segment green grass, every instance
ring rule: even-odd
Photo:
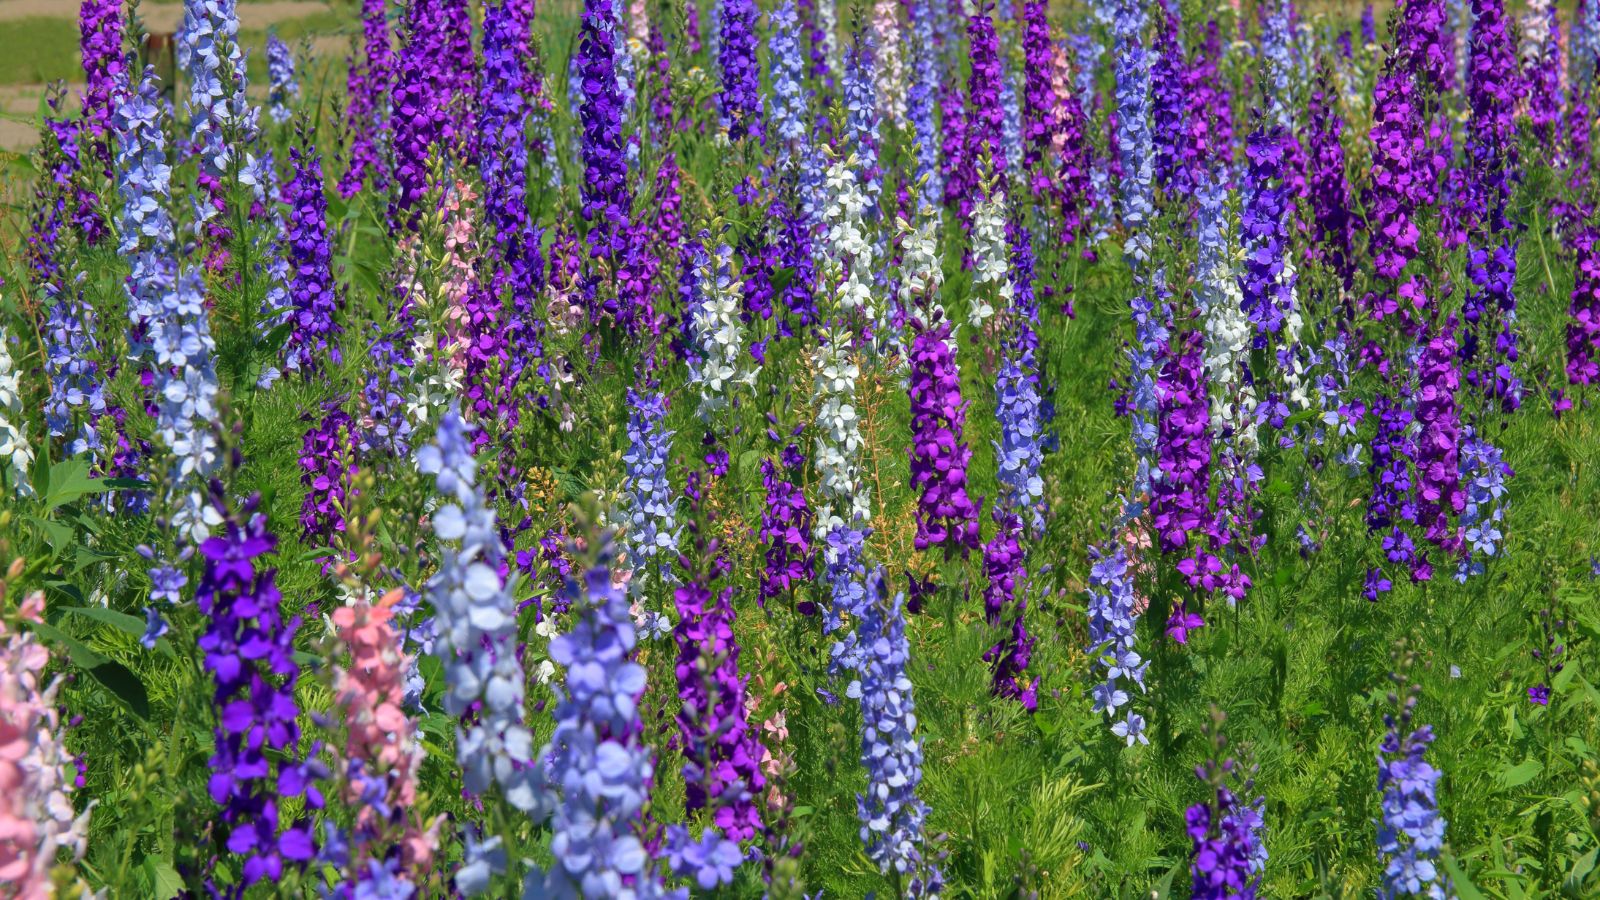
[[[0,32],[4,33],[7,50],[0,58],[0,84],[39,84],[56,80],[82,82],[83,76],[78,57],[79,36],[76,16],[59,18],[31,17],[0,22]]]

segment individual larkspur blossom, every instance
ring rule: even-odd
[[[906,97],[906,115],[910,125],[915,146],[914,182],[920,184],[923,202],[937,208],[943,201],[944,189],[936,108],[941,84],[941,73],[938,49],[934,41],[935,0],[913,0],[909,5],[912,32],[911,51],[911,78]]]
[[[777,164],[781,167],[791,162],[804,166],[810,152],[808,134],[810,128],[808,102],[803,80],[799,25],[793,0],[784,0],[769,15],[771,34],[769,41],[772,80],[769,113],[772,124],[772,136],[776,142],[775,154]]]
[[[1389,702],[1398,708],[1398,713],[1386,712],[1383,717],[1388,730],[1377,754],[1378,788],[1381,793],[1381,817],[1377,824],[1377,842],[1380,862],[1384,865],[1383,878],[1377,893],[1380,898],[1415,896],[1444,900],[1452,895],[1449,881],[1435,866],[1442,848],[1447,824],[1439,812],[1436,793],[1440,772],[1426,760],[1426,752],[1435,737],[1430,725],[1411,728],[1421,687],[1408,680],[1409,655],[1403,655],[1398,672],[1391,676],[1397,688],[1389,694]]]
[[[761,140],[763,136],[759,82],[760,71],[757,49],[756,27],[759,14],[755,0],[718,0],[717,7],[720,12],[720,29],[718,55],[722,79],[718,101],[723,127],[728,130],[729,139],[736,141],[748,136]]]
[[[121,0],[84,0],[80,6],[80,44],[82,65],[86,78],[86,85],[81,114],[91,133],[98,141],[110,126],[114,110],[114,98],[119,86],[126,77],[126,63],[123,50],[124,26]]]
[[[344,513],[349,482],[358,469],[355,454],[355,422],[336,405],[330,405],[325,414],[304,434],[300,459],[301,483],[307,490],[300,508],[301,542],[313,547],[326,547],[347,528]]]
[[[1464,583],[1470,575],[1483,574],[1487,560],[1496,557],[1503,541],[1502,527],[1506,511],[1507,480],[1514,474],[1500,449],[1481,437],[1469,427],[1464,427],[1460,455],[1461,480],[1464,486],[1465,500],[1460,516],[1463,545],[1463,557],[1458,563],[1455,575],[1456,581]]]
[[[284,236],[291,265],[289,288],[291,331],[284,345],[285,367],[309,379],[321,371],[324,365],[338,366],[342,361],[337,341],[342,331],[338,318],[343,306],[343,297],[333,278],[332,253],[327,221],[327,202],[324,190],[320,157],[314,143],[301,132],[298,147],[290,147],[290,158],[295,170],[284,197],[289,209]]]
[[[1111,722],[1111,731],[1132,746],[1134,742],[1149,743],[1144,733],[1145,719],[1131,708],[1127,681],[1142,689],[1148,663],[1138,654],[1136,628],[1140,607],[1134,591],[1134,573],[1123,541],[1114,537],[1103,545],[1090,548],[1090,571],[1088,595],[1089,654],[1106,678],[1092,689],[1094,712],[1103,712]],[[1127,713],[1119,718],[1119,713],[1125,706]]]
[[[240,878],[244,887],[265,880],[278,883],[287,867],[304,867],[315,855],[312,815],[323,806],[323,797],[313,782],[318,764],[302,757],[295,688],[301,668],[294,658],[294,638],[300,619],[284,620],[274,569],[261,567],[261,559],[275,551],[277,541],[254,494],[231,510],[222,483],[212,481],[209,498],[222,525],[220,533],[207,538],[198,546],[203,568],[195,592],[196,605],[207,621],[197,644],[215,684],[214,701],[218,716],[208,793],[221,810],[219,816],[227,850],[244,858]],[[279,802],[302,797],[302,817],[280,832]]]
[[[868,856],[885,874],[891,871],[912,879],[905,889],[907,897],[936,896],[942,883],[941,873],[922,856],[923,827],[928,807],[916,794],[921,780],[923,758],[921,741],[915,736],[916,720],[912,684],[906,673],[910,662],[910,647],[905,632],[902,593],[885,600],[884,574],[881,566],[865,578],[865,590],[858,629],[836,645],[832,654],[857,659],[846,695],[861,702],[862,712],[861,762],[867,773],[868,791],[857,798],[858,816],[862,823],[860,834]]]
[[[1119,186],[1119,212],[1127,235],[1123,252],[1137,282],[1143,283],[1153,247],[1153,178],[1154,152],[1150,110],[1151,94],[1151,59],[1141,43],[1146,21],[1143,5],[1135,0],[1118,0],[1113,26],[1116,45],[1116,137],[1123,173]]]
[[[75,817],[72,800],[74,763],[62,740],[57,695],[64,679],[61,674],[44,681],[51,654],[34,632],[20,629],[20,623],[43,623],[45,595],[36,593],[24,599],[14,616],[0,617],[0,836],[0,878],[4,878],[9,891],[19,898],[44,898],[57,895],[52,873],[63,851],[74,864],[83,857],[87,846],[89,810]]]
[[[676,506],[668,476],[672,431],[665,427],[669,401],[665,393],[657,391],[638,392],[630,388],[628,395],[630,412],[628,426],[629,448],[622,458],[627,470],[622,489],[627,525],[622,536],[623,554],[637,584],[652,562],[656,563],[660,575],[666,576],[676,552],[679,528],[676,516]]]
[[[979,547],[979,515],[981,500],[975,502],[967,493],[967,470],[972,453],[963,436],[967,405],[960,395],[960,373],[955,364],[949,321],[925,321],[913,316],[908,391],[910,397],[912,438],[909,450],[911,482],[916,498],[914,546],[919,550],[943,548],[947,556],[959,551],[963,557]]]
[[[338,186],[340,197],[347,199],[355,196],[369,179],[375,190],[384,191],[389,183],[386,162],[387,139],[391,126],[390,96],[393,86],[395,62],[385,9],[387,0],[362,0],[363,40],[365,55],[362,65],[351,60],[348,117],[354,132],[349,157],[349,165]]]
[[[582,585],[569,576],[562,591],[572,613],[572,628],[551,640],[550,657],[564,675],[555,685],[554,732],[536,767],[562,795],[551,817],[553,865],[547,872],[531,871],[525,883],[525,896],[622,897],[647,900],[669,896],[656,873],[648,867],[649,856],[637,834],[652,777],[651,751],[643,742],[638,704],[646,686],[646,668],[631,660],[637,639],[627,600],[613,582],[604,549],[598,565],[582,573]]]
[[[178,269],[175,229],[167,205],[171,199],[171,171],[167,164],[154,71],[147,70],[137,89],[123,94],[115,118],[120,199],[119,252],[130,261],[131,273],[125,284],[131,321],[148,336],[138,350],[153,366],[157,433],[174,460],[168,489],[173,503],[172,526],[196,542],[207,536],[209,506],[203,500],[202,485],[218,467],[218,451],[212,425],[217,416],[218,379],[214,369],[214,349],[205,308],[200,272]]]
[[[1225,758],[1227,742],[1220,729],[1226,717],[1219,710],[1213,709],[1211,724],[1206,729],[1212,745],[1210,758],[1195,770],[1197,777],[1207,785],[1210,799],[1187,808],[1186,827],[1193,844],[1190,870],[1192,882],[1191,896],[1197,900],[1220,900],[1231,897],[1255,898],[1268,853],[1262,841],[1264,797],[1247,798],[1254,790],[1253,774],[1233,758]]]
[[[756,733],[750,728],[746,713],[746,677],[739,670],[740,647],[734,637],[733,586],[721,584],[731,567],[715,538],[708,542],[700,529],[710,527],[713,517],[699,509],[695,511],[706,518],[690,526],[695,535],[695,561],[681,556],[682,582],[673,592],[677,621],[673,632],[677,650],[674,668],[681,707],[675,718],[684,759],[685,811],[690,814],[705,809],[719,834],[734,842],[753,838],[764,829],[754,799],[767,784],[759,767],[760,751]],[[690,485],[691,497],[698,497],[698,486]]]
[[[417,469],[436,478],[438,489],[447,502],[430,515],[435,533],[440,541],[440,567],[427,586],[436,618],[432,652],[444,663],[447,688],[444,699],[445,713],[460,718],[475,714],[457,724],[457,756],[466,790],[481,796],[498,783],[507,801],[523,812],[534,812],[544,803],[532,763],[532,735],[523,721],[524,672],[517,651],[515,572],[502,579],[504,549],[495,524],[495,515],[476,482],[477,464],[471,454],[469,427],[453,407],[440,420],[435,441],[417,451]]]
[[[1010,310],[1016,289],[1010,276],[1010,252],[1006,232],[1007,201],[1001,185],[997,180],[988,189],[973,213],[971,230],[973,269],[973,291],[969,301],[967,324],[974,329],[981,329],[998,311]]]
[[[272,120],[281,125],[292,116],[291,104],[299,97],[300,89],[296,80],[295,59],[292,50],[277,35],[275,31],[269,30],[266,46],[269,82],[268,111]]]
[[[1574,237],[1575,257],[1575,285],[1570,297],[1569,320],[1566,329],[1566,372],[1569,383],[1576,385],[1589,385],[1600,381],[1600,228],[1586,226]]]
[[[698,362],[691,370],[691,382],[699,386],[698,416],[705,420],[730,407],[735,386],[742,385],[753,389],[759,368],[749,362],[740,313],[741,309],[742,284],[732,267],[733,250],[729,245],[720,244],[714,254],[708,254],[697,275],[704,290],[704,301],[693,310],[691,323],[694,342],[698,352]]]
[[[609,257],[622,250],[632,203],[627,181],[628,165],[624,150],[621,100],[616,87],[615,64],[615,10],[612,0],[585,0],[578,49],[573,58],[583,100],[579,114],[581,129],[580,151],[584,168],[581,195],[583,217],[591,223],[590,245],[593,255]]]

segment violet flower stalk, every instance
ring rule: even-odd
[[[812,580],[816,564],[812,536],[815,520],[802,488],[805,457],[798,443],[790,442],[783,447],[775,462],[770,458],[762,460],[761,470],[765,499],[759,534],[764,546],[764,566],[760,580],[758,604],[764,607],[766,601],[794,591]],[[804,614],[814,614],[816,605],[808,600],[797,603],[797,609]],[[768,439],[779,441],[778,433],[769,427]],[[804,428],[797,425],[791,437],[798,438]],[[769,422],[776,418],[769,413]]]
[[[81,59],[86,81],[82,107],[82,117],[91,135],[98,141],[104,137],[114,114],[115,96],[126,75],[126,62],[124,58],[124,24],[121,0],[82,0],[79,14]]]
[[[1023,168],[1028,174],[1029,186],[1035,197],[1046,196],[1054,179],[1047,158],[1052,155],[1052,143],[1058,130],[1063,98],[1057,97],[1052,78],[1054,71],[1046,0],[1026,0],[1023,5],[1023,66],[1024,82],[1022,116]]]
[[[1208,591],[1215,587],[1222,566],[1212,550],[1221,541],[1213,515],[1211,495],[1212,437],[1209,426],[1209,403],[1202,365],[1202,333],[1188,331],[1172,337],[1157,384],[1158,408],[1158,456],[1150,490],[1150,524],[1162,553],[1184,556],[1175,566],[1195,590]]]
[[[666,428],[669,399],[665,392],[653,391],[641,394],[629,388],[628,397],[630,411],[628,425],[629,448],[622,458],[627,470],[621,490],[627,523],[622,536],[623,554],[637,584],[646,576],[653,562],[660,577],[667,577],[676,552],[679,528],[674,497],[668,476],[672,431]]]
[[[320,156],[314,144],[303,131],[298,134],[298,146],[289,148],[294,175],[283,197],[290,209],[284,235],[292,268],[289,286],[291,332],[284,344],[285,367],[309,379],[322,372],[324,365],[339,366],[343,359],[337,342],[343,330],[337,319],[344,308],[343,296],[332,275],[332,251],[327,222],[328,214]]]
[[[632,203],[627,181],[628,166],[624,151],[622,108],[615,77],[615,10],[612,0],[586,0],[575,63],[582,94],[580,151],[584,168],[581,196],[583,217],[590,223],[589,239],[592,256],[610,258],[623,252]],[[735,0],[748,4],[751,0]]]
[[[1566,335],[1567,352],[1565,369],[1569,383],[1573,385],[1588,385],[1600,382],[1600,229],[1586,226],[1580,230],[1574,239],[1575,255],[1575,285],[1570,297]]]
[[[1308,108],[1311,170],[1307,176],[1311,203],[1310,223],[1314,240],[1309,255],[1327,268],[1348,291],[1354,281],[1356,261],[1351,251],[1355,241],[1356,221],[1351,209],[1351,194],[1345,166],[1345,155],[1341,139],[1344,122],[1334,102],[1329,69],[1320,69]]]
[[[1150,116],[1154,147],[1153,172],[1155,183],[1163,189],[1167,198],[1183,203],[1190,195],[1190,183],[1194,152],[1188,145],[1187,105],[1185,95],[1187,66],[1183,55],[1180,26],[1176,5],[1167,5],[1160,17],[1152,50]]]
[[[1123,541],[1114,536],[1104,544],[1091,547],[1089,553],[1090,566],[1088,607],[1089,655],[1097,668],[1104,672],[1105,680],[1092,688],[1093,710],[1112,720],[1111,731],[1131,746],[1136,742],[1148,744],[1144,718],[1132,709],[1126,683],[1130,681],[1142,690],[1148,664],[1137,652],[1136,624],[1141,609],[1134,592],[1134,576]],[[1125,715],[1118,713],[1126,707]]]
[[[351,62],[348,117],[354,132],[348,167],[339,183],[338,192],[344,200],[355,196],[368,181],[379,192],[387,189],[389,179],[386,161],[391,124],[390,96],[393,89],[395,61],[386,16],[386,0],[362,0],[363,41],[365,52],[364,63]]]
[[[938,896],[943,876],[921,853],[927,806],[916,794],[922,775],[922,742],[915,736],[916,719],[912,684],[906,673],[911,659],[900,593],[885,601],[884,574],[881,566],[867,576],[859,629],[834,646],[833,657],[856,657],[855,676],[846,690],[847,696],[860,701],[862,709],[861,762],[868,776],[868,791],[857,798],[858,816],[862,823],[860,834],[868,856],[885,873],[892,871],[911,878],[904,888],[907,897]]]
[[[598,564],[582,574],[582,585],[569,576],[562,591],[573,613],[573,627],[550,642],[550,657],[565,675],[555,690],[555,730],[533,771],[547,773],[548,786],[560,789],[560,801],[551,816],[553,865],[547,872],[531,871],[524,886],[526,896],[623,896],[624,883],[638,900],[650,900],[670,896],[649,864],[649,855],[637,835],[654,770],[650,748],[643,743],[638,703],[646,687],[646,669],[632,660],[637,636],[624,594],[613,585],[606,548],[602,547]]]
[[[444,26],[438,0],[414,0],[406,9],[403,40],[389,102],[389,113],[392,131],[392,177],[395,185],[388,216],[392,222],[409,230],[415,230],[428,192],[429,162],[436,147],[448,146],[450,138],[450,124],[444,107],[447,100],[443,58]]]
[[[1119,211],[1127,236],[1123,253],[1139,287],[1148,285],[1148,269],[1153,246],[1153,177],[1154,153],[1150,114],[1151,88],[1151,60],[1141,42],[1146,22],[1142,3],[1137,0],[1117,0],[1113,29],[1116,42],[1116,63],[1117,141],[1123,173],[1119,186]]]
[[[440,541],[440,568],[427,585],[435,614],[435,636],[432,651],[445,666],[445,713],[458,718],[456,748],[466,790],[481,796],[498,783],[508,803],[524,812],[538,812],[548,801],[541,792],[540,771],[532,762],[532,734],[523,722],[524,672],[517,650],[515,571],[502,578],[504,550],[495,523],[495,514],[476,482],[477,464],[470,453],[469,430],[454,407],[440,420],[435,442],[418,450],[416,462],[420,472],[434,476],[446,503],[431,514],[433,529]]]
[[[229,508],[223,484],[212,481],[209,500],[222,524],[221,533],[203,540],[198,549],[204,565],[194,596],[199,611],[207,617],[206,630],[197,643],[215,683],[214,703],[218,711],[215,750],[209,761],[208,795],[221,809],[219,819],[227,850],[244,858],[240,881],[245,888],[263,880],[279,882],[286,867],[303,868],[315,855],[312,815],[325,804],[313,779],[328,774],[312,759],[301,757],[295,685],[301,670],[294,658],[294,638],[300,619],[284,620],[273,568],[262,568],[257,560],[274,552],[277,542],[258,506],[259,496],[250,496],[235,511]],[[280,832],[279,799],[303,798],[303,817]]]
[[[1441,773],[1426,760],[1426,752],[1435,737],[1430,725],[1412,726],[1421,687],[1408,680],[1406,656],[1401,658],[1400,671],[1392,676],[1397,688],[1389,694],[1390,703],[1398,706],[1398,714],[1385,712],[1384,721],[1388,728],[1378,756],[1378,788],[1381,793],[1381,817],[1377,824],[1377,842],[1380,862],[1384,864],[1383,881],[1377,890],[1380,898],[1419,896],[1442,900],[1452,895],[1449,880],[1439,871],[1436,862],[1442,849],[1447,825],[1438,808],[1437,786]]]
[[[846,54],[843,93],[845,112],[845,133],[848,138],[848,152],[865,198],[864,215],[868,221],[877,221],[883,174],[879,168],[880,124],[877,89],[874,79],[876,49],[872,32],[860,31]]]
[[[1227,742],[1220,729],[1226,716],[1213,708],[1213,721],[1206,730],[1214,747],[1210,757],[1195,773],[1207,786],[1210,800],[1190,806],[1186,812],[1186,827],[1194,846],[1190,869],[1192,883],[1191,896],[1197,900],[1222,900],[1229,897],[1255,898],[1268,853],[1262,841],[1264,797],[1248,797],[1254,790],[1253,770],[1248,774],[1234,758],[1224,758]]]
[[[979,513],[981,502],[970,499],[966,487],[971,451],[963,436],[967,405],[961,398],[959,372],[955,365],[949,322],[937,320],[927,323],[915,316],[911,321],[914,337],[910,352],[909,394],[911,401],[912,440],[909,455],[912,487],[917,494],[915,548],[921,550],[942,547],[947,557],[958,552],[964,557],[979,546]]]
[[[357,472],[355,422],[335,404],[330,404],[322,417],[304,433],[300,459],[301,483],[306,489],[300,515],[301,543],[311,547],[324,547],[332,545],[336,537],[346,531],[344,513],[349,483]]]
[[[771,32],[769,50],[771,62],[772,88],[769,113],[776,145],[774,152],[777,164],[781,169],[792,161],[797,165],[806,166],[810,154],[808,134],[810,127],[807,91],[803,82],[799,26],[793,0],[785,0],[768,15]]]
[[[172,216],[167,206],[171,201],[171,171],[168,166],[155,75],[148,69],[137,88],[122,95],[114,120],[117,148],[116,166],[121,204],[118,226],[121,254],[132,266],[126,285],[129,315],[136,328],[147,335],[135,351],[152,364],[157,411],[155,431],[173,458],[168,487],[172,526],[180,533],[196,543],[208,536],[210,507],[204,501],[202,486],[219,467],[218,450],[212,423],[216,421],[219,386],[214,366],[214,346],[204,305],[201,274],[193,269],[180,271]]]
[[[1520,87],[1512,37],[1501,0],[1475,0],[1471,52],[1468,62],[1467,93],[1470,109],[1468,152],[1473,164],[1470,172],[1473,216],[1484,226],[1470,231],[1467,270],[1469,286],[1463,307],[1462,354],[1466,380],[1509,414],[1521,405],[1522,386],[1512,366],[1518,358],[1517,305],[1514,293],[1518,226],[1508,213],[1512,185],[1519,176],[1516,143],[1515,104]]]
[[[987,159],[997,172],[1004,172],[1006,159],[1004,144],[1004,114],[1000,98],[1001,82],[1005,76],[1000,57],[999,43],[991,15],[992,4],[984,0],[974,6],[967,22],[971,61],[965,122],[966,128],[966,144],[962,149],[951,178],[958,202],[958,209],[964,221],[971,215],[980,178],[987,174],[979,170],[980,162]]]
[[[273,122],[282,125],[292,116],[291,104],[300,96],[300,88],[295,76],[295,59],[292,50],[277,35],[275,31],[269,30],[266,47],[269,81],[268,112]]]
[[[530,77],[524,61],[529,53],[529,22],[519,0],[506,0],[485,10],[483,67],[478,104],[478,166],[484,182],[484,210],[494,238],[488,242],[490,275],[476,287],[487,294],[476,301],[497,309],[508,295],[513,313],[503,336],[491,334],[492,328],[478,328],[479,353],[469,355],[469,379],[481,383],[488,360],[483,344],[499,340],[496,354],[503,362],[502,385],[478,390],[495,395],[495,412],[508,426],[515,427],[518,413],[509,398],[511,387],[522,379],[523,373],[540,365],[543,355],[540,337],[542,323],[532,306],[543,285],[542,232],[529,216],[526,198]]]
[[[1414,409],[1415,420],[1420,427],[1414,460],[1417,476],[1416,522],[1424,531],[1427,539],[1449,552],[1456,552],[1460,546],[1460,537],[1452,521],[1464,508],[1465,498],[1460,479],[1461,424],[1457,396],[1459,385],[1454,316],[1439,325],[1436,333],[1425,344],[1417,361],[1418,383]]]
[[[718,101],[722,124],[733,142],[749,136],[759,141],[763,138],[759,84],[760,71],[757,50],[756,26],[759,13],[754,0],[717,0],[721,15],[719,53],[722,81]]]
[[[739,671],[739,647],[733,635],[733,586],[719,584],[731,566],[714,538],[708,542],[698,534],[694,540],[701,569],[686,556],[678,560],[684,575],[673,596],[678,619],[674,632],[677,654],[674,668],[681,706],[676,718],[684,758],[685,811],[691,815],[704,808],[720,834],[734,843],[755,837],[763,828],[755,797],[767,783],[759,767],[760,751],[756,733],[751,730],[746,716],[746,677]],[[710,527],[711,517],[691,528]]]
[[[934,38],[934,5],[939,0],[913,0],[909,5],[912,32],[911,51],[911,79],[906,98],[906,115],[910,124],[915,145],[914,182],[921,185],[921,195],[924,203],[937,208],[942,203],[944,195],[940,138],[936,116],[942,74]]]

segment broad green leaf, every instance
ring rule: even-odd
[[[108,659],[86,646],[76,639],[46,623],[34,623],[30,626],[40,637],[65,649],[73,663],[103,685],[138,717],[146,720],[149,715],[148,694],[143,684],[136,675],[120,663]]]
[[[64,607],[63,611],[109,625],[116,629],[137,639],[142,639],[146,632],[146,621],[138,617],[110,609],[95,607]],[[176,656],[167,638],[162,638],[157,641],[156,649],[169,658]]]
[[[183,881],[170,860],[162,859],[152,856],[144,857],[142,867],[152,892],[150,896],[155,900],[169,900],[180,895],[184,889]]]
[[[1453,854],[1447,852],[1442,855],[1441,860],[1442,865],[1451,880],[1454,891],[1459,900],[1484,900],[1483,895],[1469,879]]]
[[[1508,788],[1514,788],[1529,782],[1543,770],[1543,764],[1539,761],[1531,758],[1501,771],[1497,777],[1503,787]]]

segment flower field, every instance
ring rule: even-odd
[[[300,40],[242,30],[237,0],[183,0],[175,34],[155,32],[122,0],[81,0],[81,77],[42,98],[37,147],[0,163],[0,897],[419,897],[1600,898],[1600,159],[1600,1],[1409,0],[1389,6],[1205,0],[673,0],[350,0],[314,5]]]

